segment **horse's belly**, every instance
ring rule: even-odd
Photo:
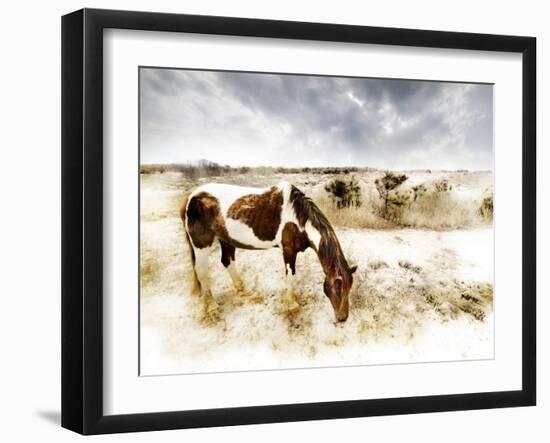
[[[229,237],[238,244],[242,245],[242,247],[249,247],[255,249],[267,249],[277,245],[276,239],[269,241],[260,240],[255,234],[252,228],[239,220],[228,218],[225,221]]]

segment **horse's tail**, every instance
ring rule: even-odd
[[[192,274],[190,278],[192,282],[192,287],[191,291],[194,296],[200,294],[201,286],[196,273],[195,264],[195,254],[187,228],[186,218],[187,216],[187,204],[189,199],[190,193],[187,193],[184,197],[180,210],[180,217],[182,221],[183,225],[184,234],[187,242],[190,253]]]

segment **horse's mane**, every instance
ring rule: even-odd
[[[308,220],[314,228],[319,232],[321,239],[317,253],[323,266],[332,271],[336,271],[340,274],[350,269],[346,260],[335,232],[327,218],[313,201],[297,188],[292,185],[290,195],[290,202],[291,202],[298,221],[301,227],[304,228]]]

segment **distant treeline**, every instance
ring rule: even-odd
[[[145,164],[140,166],[140,173],[145,174],[172,172],[178,172],[194,178],[198,177],[221,176],[225,175],[242,174],[253,172],[261,174],[284,174],[301,173],[324,174],[347,174],[351,173],[375,171],[375,168],[365,167],[304,167],[298,168],[280,167],[260,166],[256,167],[240,166],[234,167],[227,165],[223,165],[207,160],[201,160],[197,162],[181,164]]]

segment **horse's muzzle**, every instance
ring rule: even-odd
[[[346,312],[339,314],[341,313],[336,314],[336,317],[337,321],[342,322],[346,321],[348,317],[349,313],[350,312]]]

